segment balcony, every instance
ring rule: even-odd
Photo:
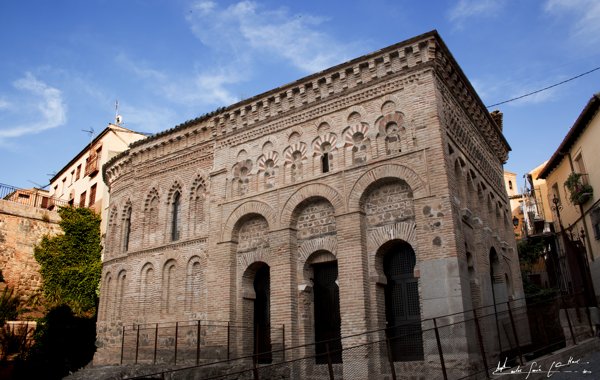
[[[86,161],[85,172],[85,176],[89,176],[91,177],[95,175],[99,170],[99,165],[100,163],[99,156],[95,154],[89,157]]]
[[[73,202],[49,196],[47,191],[36,189],[21,189],[11,186],[3,184],[0,184],[0,200],[17,203],[28,206],[49,210],[54,210],[60,207],[68,206],[83,207],[86,205],[79,205]]]

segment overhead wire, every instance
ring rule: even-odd
[[[564,84],[573,80],[589,74],[595,71],[600,70],[600,66],[583,73],[582,73],[570,78],[535,91],[513,98],[500,102],[486,106],[486,108],[490,108],[496,106],[508,103],[517,100],[539,93],[558,86]]]

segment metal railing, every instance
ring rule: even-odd
[[[84,207],[84,205],[80,205],[79,202],[65,200],[49,196],[46,191],[38,189],[22,189],[0,183],[0,199],[33,207],[50,210],[55,210],[61,207],[67,206]]]
[[[342,349],[330,349],[340,346],[331,342],[318,342],[325,345],[326,351],[316,354],[316,343],[290,347],[282,346],[271,351],[272,362],[263,364],[257,358],[256,351],[249,350],[247,355],[226,358],[222,355],[221,360],[205,361],[196,360],[194,365],[134,377],[130,379],[153,378],[202,378],[212,380],[246,378],[257,380],[262,379],[359,379],[367,377],[371,379],[397,379],[399,374],[421,378],[457,379],[476,378],[493,378],[493,373],[500,365],[516,366],[566,346],[576,345],[585,338],[593,336],[594,330],[590,316],[590,309],[581,303],[581,297],[570,295],[534,302],[523,299],[500,303],[463,312],[422,320],[420,330],[406,331],[400,335],[389,334],[394,328],[382,329],[342,337]],[[422,345],[415,354],[421,358],[407,360],[397,353],[398,342],[420,341]],[[227,337],[227,353],[231,350],[229,330]],[[210,339],[208,332],[203,339]]]
[[[238,348],[237,342],[241,340],[259,342],[258,336],[262,333],[253,326],[246,326],[224,321],[196,320],[192,321],[126,325],[122,327],[120,364],[169,364],[173,365],[211,363],[231,360],[231,356],[234,351],[245,350],[252,350],[258,362],[272,362],[271,349],[266,350],[262,347],[247,346]],[[269,346],[285,347],[285,327],[268,326],[268,334]],[[271,336],[281,336],[280,346],[271,340]]]

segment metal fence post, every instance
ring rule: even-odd
[[[196,365],[199,365],[200,356],[201,340],[201,320],[198,320],[197,329],[197,347],[196,356]]]
[[[488,379],[490,379],[489,373],[488,369],[489,369],[488,365],[485,351],[482,337],[479,322],[476,314],[474,311],[474,319],[476,327],[477,335],[484,365],[486,377]]]
[[[257,366],[258,364],[259,344],[258,345],[259,330],[259,326],[255,324],[254,345],[253,366],[253,368],[254,380],[259,380],[259,375]]]
[[[175,331],[174,351],[174,363],[175,365],[177,364],[177,360],[178,342],[178,322],[176,322]]]
[[[587,316],[590,329],[590,333],[593,337],[594,333],[594,330],[591,318],[591,313],[590,308],[587,304],[586,306],[586,314]]]
[[[574,345],[577,345],[577,343],[573,329],[570,317],[568,308],[564,300],[564,297],[561,293],[561,298],[562,302],[565,312],[569,328],[573,342]]]
[[[285,324],[283,324],[282,327],[282,350],[283,360],[281,361],[285,362],[286,354],[285,333]]]
[[[510,304],[510,302],[507,302],[507,306],[514,336],[520,363],[522,365],[524,364],[520,347],[520,344],[514,320],[512,310]]]
[[[397,379],[396,374],[394,363],[391,350],[391,346],[389,338],[386,333],[386,344],[388,360],[390,367],[391,372],[392,380],[396,380]]]
[[[334,380],[334,376],[331,358],[329,346],[329,343],[326,343],[326,348],[327,360],[329,375],[330,380]]]
[[[230,332],[231,328],[229,320],[227,323],[227,361],[231,360],[230,359]]]
[[[259,380],[259,371],[257,365],[257,360],[256,356],[254,356],[253,365],[253,372],[254,380]]]
[[[157,354],[158,333],[159,329],[158,327],[158,323],[156,323],[155,330],[155,337],[154,348],[154,352],[153,363],[156,364]]]
[[[441,366],[442,371],[444,380],[448,380],[447,373],[444,358],[443,351],[442,347],[439,333],[437,323],[435,318],[433,318],[434,328],[435,335],[439,353]]]
[[[122,366],[123,362],[124,353],[125,337],[125,325],[123,325],[122,328],[122,341],[121,354],[120,363]]]
[[[137,328],[136,345],[135,363],[136,365],[138,361],[139,347],[139,338],[140,330],[140,326],[138,323]]]
[[[259,331],[259,326],[257,325],[255,325],[254,344],[254,351],[253,360],[255,367],[258,360],[259,347],[258,343]]]

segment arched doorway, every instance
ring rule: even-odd
[[[254,348],[253,353],[258,363],[271,363],[272,359],[271,351],[270,324],[270,269],[268,265],[262,264],[256,271],[253,285],[255,293],[253,323]]]
[[[380,249],[383,254],[383,267],[387,282],[385,289],[386,335],[390,343],[391,354],[394,361],[404,361],[423,360],[423,345],[418,287],[418,279],[414,275],[414,270],[416,263],[415,253],[410,244],[400,240],[396,240],[384,244]]]
[[[312,264],[314,289],[314,323],[316,364],[326,364],[328,351],[332,363],[342,363],[341,322],[339,296],[339,288],[337,283],[338,273],[337,261],[330,261],[326,262]]]

